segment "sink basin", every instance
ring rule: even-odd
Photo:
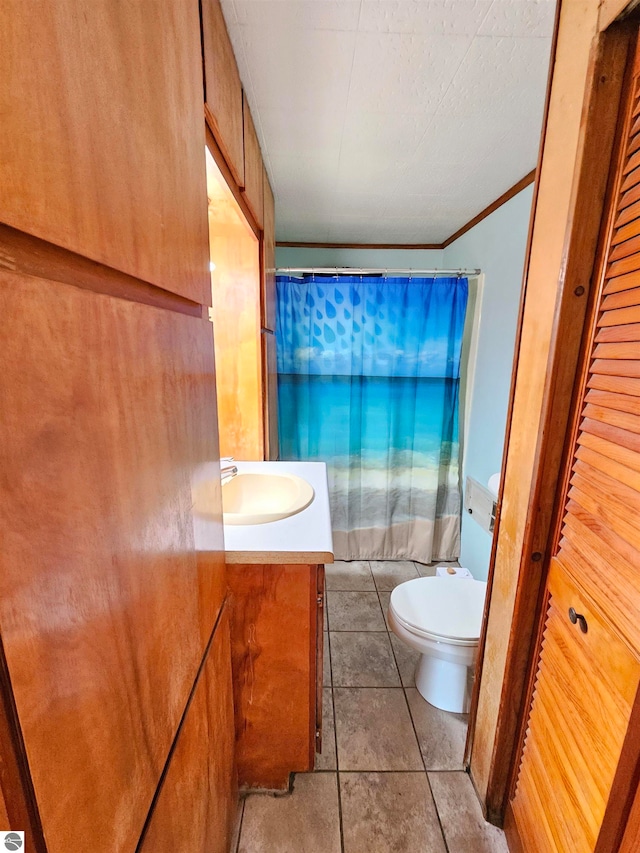
[[[308,507],[314,499],[314,488],[305,480],[293,474],[240,473],[222,485],[223,519],[226,525],[248,525],[263,524],[292,516]]]

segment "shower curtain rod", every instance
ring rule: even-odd
[[[481,273],[481,269],[436,269],[408,269],[386,268],[368,268],[336,267],[292,268],[276,268],[276,274],[311,274],[315,273],[339,275],[344,274],[350,275],[367,274],[382,274],[397,273],[405,275],[455,276],[475,276]]]

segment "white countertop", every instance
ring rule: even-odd
[[[257,564],[332,563],[334,559],[326,467],[325,463],[311,462],[237,462],[238,473],[283,473],[296,475],[306,480],[314,489],[314,499],[307,508],[293,516],[264,524],[250,525],[224,525],[225,561],[232,564]]]

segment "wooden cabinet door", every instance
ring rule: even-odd
[[[263,251],[263,277],[262,300],[262,327],[272,331],[276,330],[276,294],[275,271],[275,215],[274,198],[266,171],[264,169],[264,222],[262,247]]]
[[[265,448],[265,459],[272,460],[277,460],[279,456],[278,413],[277,359],[275,335],[267,330],[262,330],[263,386],[264,408]]]
[[[210,323],[201,319],[34,278],[0,271],[0,313],[10,334],[0,335],[0,410],[0,508],[4,541],[0,553],[0,626],[7,665],[49,853],[67,853],[71,831],[91,853],[134,851],[214,624],[217,585],[209,582],[195,554],[192,487],[203,464],[217,458],[214,365]],[[221,516],[218,525],[220,558],[223,551]],[[214,570],[225,571],[221,558]]]
[[[313,769],[315,754],[316,710],[317,602],[317,567],[303,564],[229,564],[230,612],[238,774],[240,786],[286,790],[291,772],[305,772]]]
[[[262,229],[264,220],[264,170],[261,152],[250,109],[245,94],[243,102],[244,138],[244,161],[245,167],[243,195],[249,209],[254,218],[258,228]]]
[[[594,853],[614,779],[623,748],[640,678],[640,661],[564,571],[560,563],[554,560],[549,578],[547,615],[527,731],[512,809],[525,850],[530,853]],[[572,608],[580,617],[572,623]]]
[[[202,0],[202,31],[204,62],[205,90],[205,108],[207,120],[215,139],[234,178],[240,187],[244,186],[245,178],[243,136],[243,96],[242,87],[232,46],[227,31],[225,21],[219,0]]]
[[[228,617],[225,609],[222,614],[185,715],[147,828],[139,849],[141,853],[228,853],[236,815],[237,799],[237,781],[234,756],[235,735]]]
[[[0,98],[0,223],[200,303],[209,304],[204,134],[199,13],[197,0],[170,0],[153,4],[115,0],[58,0],[44,3],[6,2],[1,5]]]

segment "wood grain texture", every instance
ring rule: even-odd
[[[638,80],[630,74],[635,64],[634,56],[629,64],[618,155],[612,166],[609,199],[604,203],[599,255],[593,275],[599,285],[582,342],[582,356],[576,376],[574,412],[565,440],[565,457],[557,494],[551,565],[546,594],[550,604],[532,671],[531,710],[523,719],[521,761],[511,807],[522,845],[527,850],[554,853],[565,850],[603,853],[617,850],[640,760],[637,728],[640,633],[637,627],[640,596],[640,534],[635,519],[640,509],[640,418],[635,412],[634,384],[638,375],[635,288],[623,287],[606,296],[606,276],[634,269],[640,249],[628,231],[636,221],[621,226],[615,215],[628,175],[635,173],[637,157],[627,142],[637,105]],[[569,606],[586,616],[588,632],[579,637],[567,617]],[[601,340],[602,331],[624,326],[625,334]],[[614,400],[621,391],[620,405]]]
[[[634,273],[630,273],[623,276],[612,278],[607,281],[604,288],[604,293],[614,293],[623,290],[640,286],[640,272],[636,272]]]
[[[262,320],[262,327],[275,332],[276,326],[276,292],[275,273],[276,269],[275,256],[275,208],[273,195],[266,170],[264,170],[264,222],[262,246],[263,256]]]
[[[215,344],[218,417],[221,455],[244,460],[264,460],[262,361],[260,326],[260,269],[259,244],[219,173],[208,155],[207,160],[209,207],[209,222],[211,258],[215,265],[211,275],[213,334]]]
[[[624,224],[632,220],[637,219],[640,215],[640,201],[634,201],[632,204],[630,197],[625,194],[621,199],[619,203],[619,208],[621,211],[615,223],[616,227]],[[635,138],[637,141],[638,147],[640,147],[640,134],[637,134]]]
[[[236,742],[239,783],[242,787],[287,790],[290,772],[303,772],[313,769],[316,697],[317,606],[316,602],[318,575],[316,566],[263,564],[259,565],[229,565],[228,570],[230,592],[232,655],[236,717]]]
[[[636,397],[620,393],[618,394],[595,389],[591,389],[586,392],[585,398],[586,402],[595,404],[605,408],[609,408],[618,411],[628,412],[640,416],[640,400]]]
[[[228,35],[222,10],[219,0],[202,0],[201,5],[205,87],[205,114],[210,128],[235,180],[240,187],[244,186],[245,178],[244,171],[242,87],[232,46]]]
[[[244,161],[245,177],[242,192],[248,205],[259,228],[263,229],[264,221],[264,170],[261,152],[253,120],[248,102],[243,93],[244,150]]]
[[[84,289],[198,317],[203,317],[203,305],[157,286],[133,277],[5,225],[0,225],[0,268],[22,274],[73,285]]]
[[[264,416],[265,436],[265,459],[276,461],[279,457],[278,405],[277,349],[275,335],[264,330],[261,334],[262,338]]]
[[[197,3],[181,0],[158,4],[150,15],[146,4],[114,0],[62,0],[34,8],[18,0],[7,0],[0,8],[3,49],[0,56],[0,76],[4,82],[0,96],[0,144],[3,154],[0,163],[0,222],[199,303],[208,304],[207,245],[199,20]],[[42,73],[44,57],[48,73]]]
[[[526,848],[539,853],[556,853],[569,850],[573,853],[592,853],[595,849],[625,738],[640,678],[640,662],[566,575],[558,562],[553,562],[549,578],[550,601],[528,728],[512,809]],[[567,618],[570,606],[586,618],[589,631],[585,634]]]
[[[229,853],[237,807],[237,779],[234,756],[234,715],[228,616],[225,609],[220,619],[180,730],[142,842],[138,853],[174,853],[179,850],[192,853]]]
[[[618,853],[636,853],[640,848],[640,786],[636,794],[622,842],[619,849]]]
[[[46,848],[41,823],[26,756],[2,642],[0,637],[0,829],[19,829],[25,831],[25,849],[39,853],[46,853]]]
[[[631,0],[603,0],[600,7],[599,20],[599,30],[605,30],[618,18],[634,8],[636,4]]]
[[[8,813],[5,799],[1,787],[0,789],[0,831],[4,830],[8,830],[12,828],[12,827],[9,821]]]
[[[559,7],[559,22],[541,166],[538,171],[535,217],[525,276],[526,294],[517,354],[518,362],[503,480],[504,486],[493,562],[491,596],[471,755],[471,772],[490,819],[501,822],[510,792],[510,773],[518,761],[522,715],[526,713],[527,670],[535,643],[545,567],[544,559],[553,530],[553,510],[567,427],[572,417],[572,394],[582,341],[593,267],[598,254],[602,207],[610,191],[609,168],[616,146],[620,98],[627,65],[629,34],[617,32],[597,37],[597,2],[585,4],[562,3]]]
[[[68,851],[70,813],[85,847],[95,853],[135,849],[161,772],[213,626],[216,607],[211,585],[203,583],[194,548],[192,487],[201,464],[217,458],[214,371],[210,324],[206,321],[33,278],[0,272],[0,311],[12,333],[0,339],[2,434],[0,438],[2,527],[7,531],[0,560],[0,623],[8,667],[49,853]]]

